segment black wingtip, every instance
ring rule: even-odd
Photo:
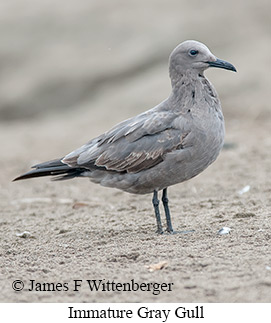
[[[15,182],[21,180],[37,177],[46,176],[48,175],[48,172],[43,174],[44,173],[40,173],[35,170],[34,170],[32,171],[31,171],[19,176],[12,180],[12,182]]]
[[[26,173],[24,174],[19,176],[13,179],[12,182],[13,182],[25,179],[29,178],[28,173]]]
[[[51,166],[43,168],[37,168],[26,173],[13,179],[13,182],[21,180],[39,177],[50,176],[54,176],[56,181],[57,180],[68,179],[80,176],[87,169],[83,168],[74,168],[67,165],[63,165],[59,166]]]

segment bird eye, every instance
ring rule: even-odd
[[[189,56],[196,56],[198,54],[198,50],[190,50],[189,54],[191,55]]]

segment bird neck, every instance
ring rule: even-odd
[[[182,85],[194,84],[193,83],[201,82],[202,78],[206,79],[205,78],[203,72],[204,71],[199,71],[195,69],[190,69],[179,71],[175,69],[170,69],[170,76],[172,88],[174,90],[175,88],[179,89]]]
[[[196,94],[195,93],[201,86],[202,82],[206,82],[208,80],[204,77],[203,73],[199,74],[199,72],[195,70],[186,70],[188,71],[183,71],[183,73],[174,73],[170,75],[171,79],[172,89],[172,96],[181,101],[183,97],[185,97],[187,92]]]
[[[169,98],[172,105],[178,110],[189,102],[193,105],[203,100],[210,106],[219,105],[219,100],[216,92],[213,86],[203,74],[203,72],[201,73],[194,71],[188,70],[190,71],[185,72],[182,74],[179,73],[176,77],[171,78],[172,86],[172,92]]]

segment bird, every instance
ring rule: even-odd
[[[158,234],[168,233],[173,234],[179,232],[173,230],[171,219],[167,189],[171,186],[189,180],[200,173],[216,160],[223,146],[225,131],[224,120],[220,100],[214,87],[204,75],[204,71],[211,67],[224,69],[236,72],[236,68],[230,63],[220,59],[213,55],[207,46],[195,40],[186,40],[178,45],[171,53],[169,59],[169,73],[172,89],[170,95],[163,101],[151,109],[117,124],[116,126],[63,157],[35,165],[32,170],[14,179],[14,181],[43,176],[53,176],[53,180],[65,180],[77,177],[87,177],[93,182],[106,187],[116,188],[134,194],[153,194],[152,200],[156,221]],[[166,230],[163,229],[159,207],[158,191],[162,191],[162,200],[166,221]]]

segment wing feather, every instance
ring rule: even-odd
[[[104,134],[90,141],[90,142],[64,157],[63,162],[73,167],[79,166],[87,168],[100,167],[119,172],[139,172],[154,166],[164,160],[166,154],[178,149],[182,149],[185,145],[185,138],[189,131],[173,126],[173,121],[176,120],[176,114],[169,111],[159,111],[156,107],[134,118],[129,119],[119,124]]]

